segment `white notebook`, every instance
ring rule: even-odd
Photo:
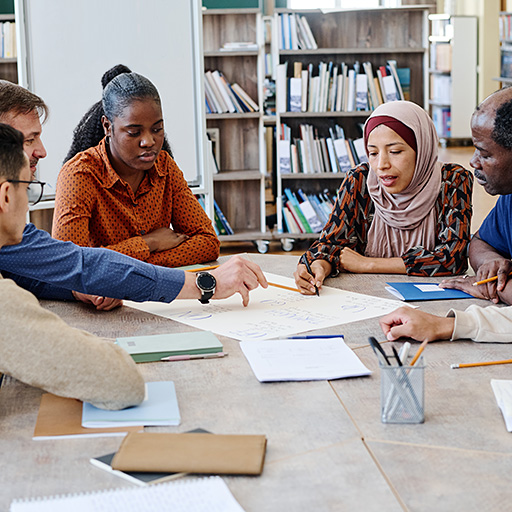
[[[190,480],[184,480],[145,487],[109,490],[83,494],[67,495],[44,498],[39,498],[21,501],[16,500],[11,503],[10,512],[149,512],[168,510],[175,512],[245,512],[235,499],[227,486],[219,476]]]
[[[177,398],[173,381],[146,382],[146,396],[144,400],[140,405],[120,410],[110,410],[100,409],[86,402],[83,403],[82,418],[82,426],[85,428],[102,428],[136,426],[164,426],[169,425],[174,426],[180,424],[180,416]]]

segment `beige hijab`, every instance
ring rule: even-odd
[[[409,101],[393,101],[379,106],[372,114],[369,119],[376,116],[385,116],[394,118],[410,128],[415,134],[417,147],[415,172],[409,186],[400,194],[390,194],[383,187],[374,172],[370,170],[367,183],[369,193],[375,205],[375,214],[368,235],[368,240],[365,255],[371,257],[399,257],[413,247],[421,246],[428,250],[433,250],[435,246],[437,220],[434,206],[440,191],[442,166],[438,159],[438,137],[433,122],[423,108]],[[364,140],[366,149],[369,136],[366,132],[368,121],[365,123]]]

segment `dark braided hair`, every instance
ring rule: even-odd
[[[96,103],[88,110],[74,130],[72,144],[64,160],[64,164],[78,153],[97,145],[105,136],[104,130],[101,120],[103,116],[113,122],[114,117],[119,117],[127,106],[131,104],[133,100],[152,99],[161,105],[160,97],[157,90],[150,80],[143,76],[132,72],[128,67],[120,64],[115,66],[104,73],[101,80],[103,91],[102,100]],[[162,149],[166,151],[172,156],[172,152],[166,137]]]

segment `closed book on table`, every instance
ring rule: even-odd
[[[207,474],[235,474],[258,475],[262,472],[266,448],[266,437],[262,435],[227,435],[187,433],[180,434],[168,433],[132,433],[124,439],[112,462],[112,469],[127,471],[156,472],[183,472]]]
[[[180,355],[208,354],[222,352],[223,348],[222,344],[212,332],[206,331],[191,332],[117,338],[116,343],[130,354],[135,362],[148,362],[159,361],[163,358],[171,356]]]

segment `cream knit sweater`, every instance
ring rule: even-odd
[[[35,296],[19,287],[11,280],[3,279],[0,274],[0,371],[30,385],[38,387],[59,396],[76,398],[88,402],[105,409],[119,409],[138,404],[144,399],[144,381],[134,362],[127,352],[111,342],[99,338],[89,333],[71,327],[54,314],[42,308]]]

